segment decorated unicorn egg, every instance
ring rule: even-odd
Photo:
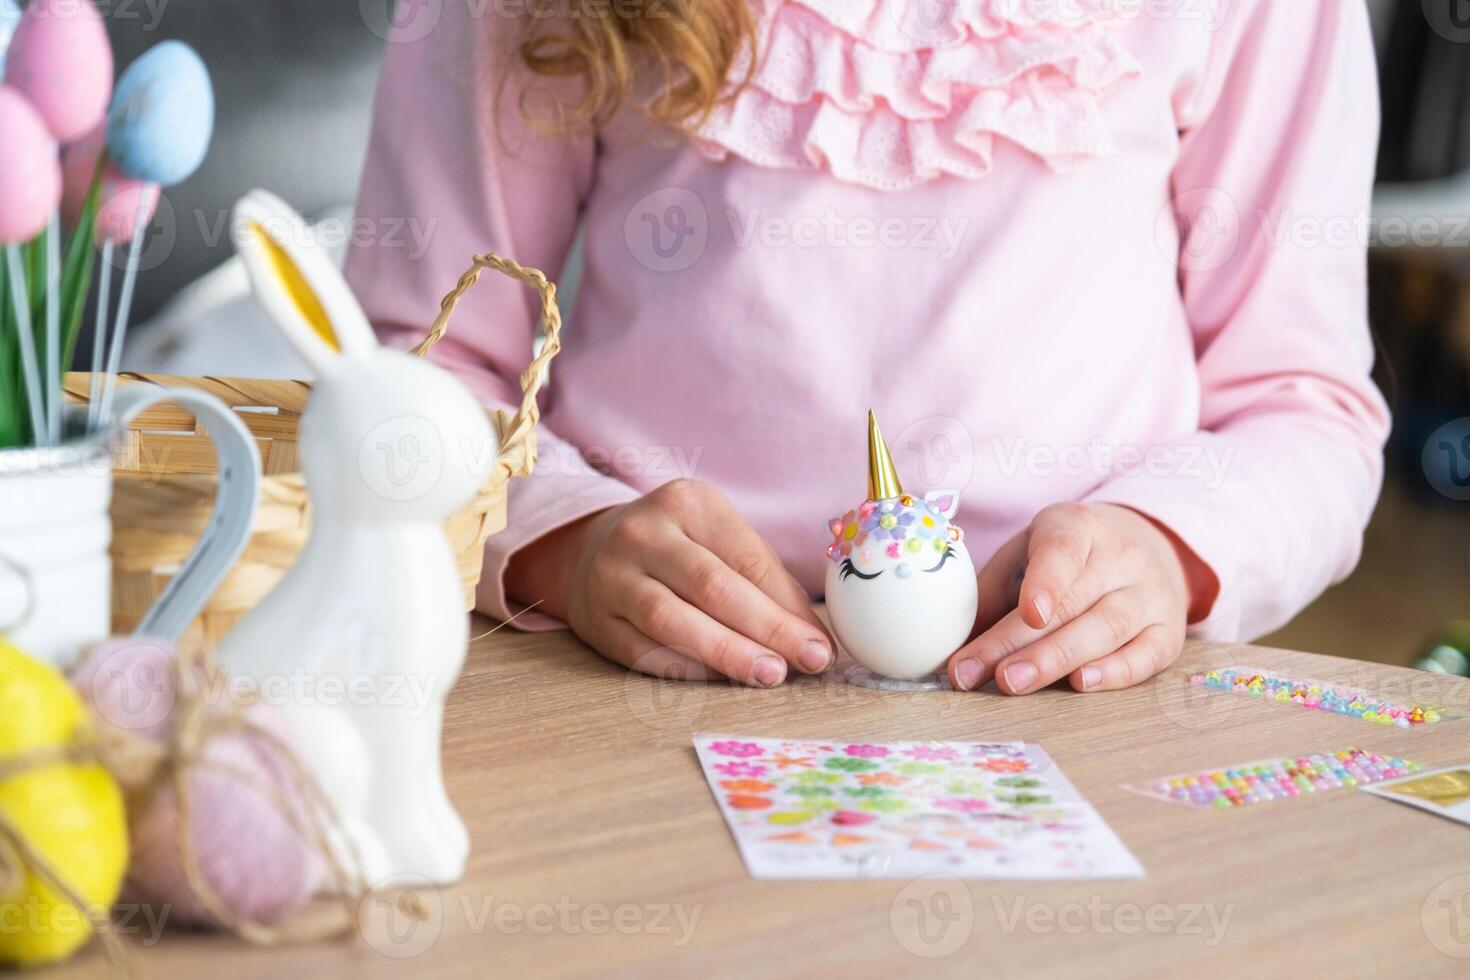
[[[978,601],[976,574],[960,530],[952,521],[958,509],[958,493],[942,490],[920,498],[905,493],[874,416],[869,412],[869,498],[858,507],[829,522],[832,539],[827,551],[826,598],[828,613],[838,640],[854,660],[874,673],[895,680],[927,679],[943,669],[949,657],[966,641],[974,625]]]

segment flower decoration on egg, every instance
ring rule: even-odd
[[[976,575],[959,527],[952,522],[960,504],[957,492],[939,491],[920,497],[905,492],[873,414],[869,412],[869,499],[827,523],[832,538],[827,548],[826,599],[836,636],[852,657],[877,675],[911,681],[931,676],[941,670],[949,656],[965,642],[974,623],[978,602]]]

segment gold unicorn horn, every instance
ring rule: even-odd
[[[874,414],[870,408],[868,437],[869,445],[869,465],[868,496],[869,500],[882,500],[902,496],[904,492],[891,456],[880,431]]]

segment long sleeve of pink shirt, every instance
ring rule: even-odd
[[[488,541],[479,608],[502,619],[516,612],[501,583],[511,555],[550,530],[682,476],[717,484],[815,597],[821,591],[827,521],[863,496],[865,410],[876,408],[908,489],[960,489],[962,523],[977,564],[1056,500],[1106,501],[1134,507],[1172,529],[1220,580],[1220,594],[1196,634],[1233,641],[1271,631],[1352,569],[1379,487],[1388,411],[1372,382],[1365,293],[1366,220],[1378,123],[1373,55],[1362,0],[1167,0],[1128,20],[1109,20],[1105,0],[1060,4],[1078,18],[1053,22],[1018,3],[955,4],[952,23],[911,30],[890,16],[902,0],[769,0],[758,6],[765,58],[750,87],[689,138],[654,132],[629,114],[594,137],[559,139],[535,132],[518,111],[523,79],[505,60],[505,22],[445,3],[431,31],[410,23],[388,46],[359,206],[361,226],[383,232],[351,250],[348,276],[379,332],[397,344],[418,339],[472,254],[493,250],[556,275],[582,228],[586,267],[546,398],[537,475],[512,484],[509,528]],[[521,286],[487,280],[465,301],[435,354],[490,404],[509,407],[534,344],[534,300]],[[419,223],[422,254],[386,233],[408,219]],[[515,621],[528,629],[556,625],[532,613]]]
[[[1366,318],[1366,228],[1374,171],[1379,112],[1373,56],[1362,3],[1333,1],[1324,3],[1251,2],[1230,7],[1206,70],[1179,91],[1178,113],[1184,138],[1170,184],[1181,229],[1180,288],[1195,347],[1200,385],[1200,432],[1169,446],[1177,462],[1192,452],[1214,451],[1221,467],[1210,476],[1138,473],[1105,483],[1086,499],[1132,505],[1176,530],[1220,578],[1220,597],[1195,633],[1222,641],[1257,636],[1283,625],[1308,601],[1353,570],[1381,481],[1389,414],[1369,376],[1374,354]]]

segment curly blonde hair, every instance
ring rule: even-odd
[[[534,77],[571,82],[577,96],[537,100],[534,85],[523,90],[519,107],[528,120],[540,130],[565,135],[597,130],[626,106],[657,122],[685,131],[697,128],[720,102],[733,96],[745,82],[755,61],[755,26],[748,0],[560,0],[555,17],[539,16],[533,8],[525,14],[515,45],[516,61]],[[727,85],[730,75],[746,53],[744,76]]]

